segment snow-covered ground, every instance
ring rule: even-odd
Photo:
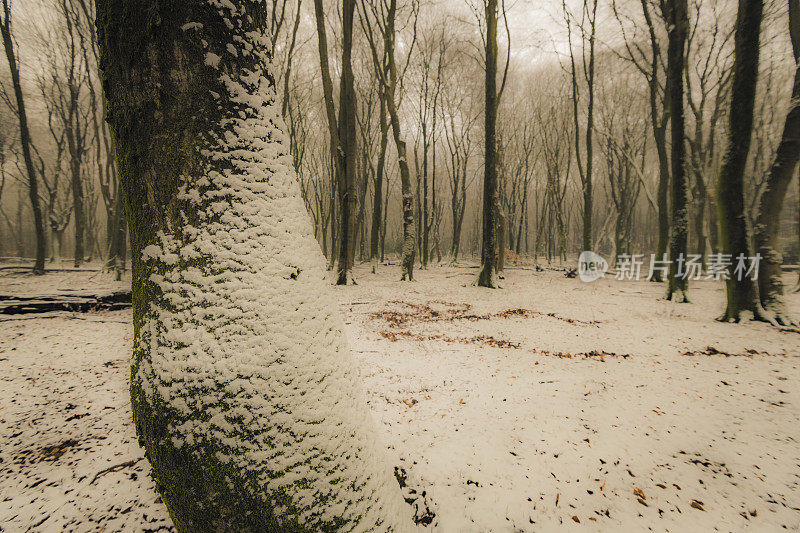
[[[399,283],[398,266],[382,266],[377,276],[364,266],[356,270],[357,286],[335,287],[370,405],[395,463],[406,473],[409,488],[422,494],[436,516],[429,528],[447,532],[586,530],[663,531],[759,531],[799,530],[800,521],[800,331],[782,330],[762,324],[722,324],[713,320],[723,309],[722,285],[709,282],[692,283],[690,305],[661,300],[663,287],[642,282],[603,280],[586,285],[557,271],[508,270],[502,291],[471,287],[475,269],[442,267],[417,272],[417,283]],[[131,331],[129,310],[83,314],[60,313],[0,318],[0,530],[7,531],[154,531],[170,529],[168,515],[156,494],[130,419],[127,389]],[[62,289],[123,287],[106,274],[61,272],[40,278],[0,272],[0,294],[52,293]],[[800,318],[800,295],[789,296],[790,309]]]

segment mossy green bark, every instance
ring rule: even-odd
[[[731,254],[733,262],[741,254],[747,257],[752,256],[744,211],[744,174],[751,143],[758,73],[760,32],[763,9],[763,0],[739,0],[735,37],[735,56],[731,86],[731,100],[728,129],[728,144],[717,184],[717,191],[721,241],[723,254]],[[724,314],[719,319],[725,321],[741,321],[745,312],[752,318],[768,320],[759,301],[756,281],[746,276],[741,280],[732,275],[726,282],[727,305]]]
[[[267,365],[230,371],[220,378],[175,380],[193,407],[176,405],[168,389],[173,385],[168,369],[153,370],[153,352],[183,349],[190,340],[158,345],[171,333],[160,317],[167,314],[198,335],[216,335],[215,328],[229,327],[233,320],[204,325],[204,299],[227,294],[207,281],[227,272],[224,259],[232,253],[229,248],[191,255],[177,254],[175,259],[147,260],[145,249],[189,245],[199,232],[224,239],[227,212],[213,209],[227,203],[232,212],[250,214],[241,198],[287,183],[285,173],[231,187],[238,199],[224,189],[234,166],[262,160],[264,153],[282,157],[280,118],[259,116],[264,111],[251,101],[265,95],[235,92],[251,83],[259,92],[265,78],[271,91],[275,84],[265,66],[264,55],[252,51],[261,41],[252,37],[265,27],[269,13],[262,2],[245,0],[234,3],[220,1],[98,0],[97,21],[101,74],[130,234],[132,269],[134,341],[130,391],[135,428],[153,469],[153,477],[178,531],[333,531],[354,529],[365,515],[388,531],[398,513],[387,518],[367,504],[387,483],[372,483],[366,496],[357,495],[373,479],[370,462],[360,469],[318,466],[339,459],[337,447],[311,444],[306,458],[278,456],[291,462],[276,466],[258,463],[259,445],[284,435],[283,443],[302,440],[286,420],[299,418],[306,428],[325,416],[292,413],[269,394],[286,383],[277,377],[272,383]],[[267,145],[263,152],[216,158],[215,147],[226,144],[242,152],[230,123],[251,116],[257,127],[271,121],[261,137],[249,130],[250,145]],[[232,301],[230,309],[251,321],[235,323],[253,329],[272,307],[255,297],[241,306]],[[230,230],[252,229],[254,239],[273,239],[269,225],[257,224],[272,215],[260,212],[234,221]],[[196,405],[223,415],[233,437],[228,441],[213,438],[211,416]],[[336,445],[355,463],[364,447],[347,447],[356,437],[358,423]],[[245,257],[235,266],[239,281],[264,279],[253,273],[259,265]],[[295,189],[285,187],[274,194],[281,206],[303,206],[290,201]],[[273,258],[286,248],[276,248],[275,255],[243,242],[278,266],[291,266]],[[323,396],[330,377],[325,366],[314,380]],[[327,485],[326,491],[306,490],[305,499],[295,495],[313,480]],[[326,334],[338,328],[312,317],[326,313],[313,308],[307,311]],[[178,279],[173,285],[184,288],[165,295],[158,279]],[[236,380],[255,385],[245,392],[228,392]],[[269,484],[288,469],[296,475],[284,484]],[[203,278],[196,286],[181,276],[190,270]],[[262,416],[271,409],[283,416],[283,425]],[[285,225],[294,221],[292,213],[273,215]],[[336,512],[317,513],[338,497]],[[202,292],[198,301],[180,291],[189,288]],[[354,394],[341,396],[344,408],[352,408]],[[314,237],[301,233],[297,242],[307,247]],[[287,229],[279,229],[275,241],[286,242]],[[256,417],[259,425],[249,425],[240,416]],[[326,469],[317,480],[307,478],[317,469]],[[293,265],[293,280],[306,272]],[[235,455],[244,449],[254,453],[244,459]],[[262,359],[284,362],[273,352]],[[296,312],[305,301],[298,296],[299,303],[286,313]],[[339,483],[347,496],[342,500],[336,491]],[[279,161],[276,172],[291,166]],[[347,344],[337,341],[336,354]],[[178,434],[176,425],[189,425]]]

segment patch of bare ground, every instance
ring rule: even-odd
[[[574,358],[579,359],[596,359],[604,362],[606,357],[613,358],[619,357],[626,359],[631,356],[628,354],[618,354],[613,352],[609,352],[601,350],[593,350],[586,352],[578,352],[574,353],[564,352],[553,352],[545,350],[534,352],[546,356],[570,359]]]
[[[712,346],[707,346],[705,349],[697,351],[687,351],[682,354],[685,356],[711,356],[734,357],[752,357],[761,355],[766,356],[770,355],[768,352],[758,351],[754,349],[745,349],[744,352],[738,353],[729,353]]]
[[[470,337],[451,337],[441,334],[421,334],[415,333],[405,330],[384,330],[379,333],[382,338],[395,342],[401,339],[420,341],[427,341],[436,340],[448,343],[475,344],[485,345],[500,348],[509,348],[518,349],[521,345],[515,342],[503,339],[496,339],[495,337],[487,335],[481,335]]]
[[[384,320],[392,326],[402,326],[417,323],[424,323],[461,320],[475,321],[495,319],[545,317],[552,318],[572,324],[583,326],[598,326],[600,321],[584,321],[563,316],[552,312],[548,313],[520,308],[508,309],[495,313],[479,314],[473,313],[471,304],[463,303],[459,304],[436,300],[421,304],[395,300],[387,303],[400,307],[400,310],[388,309],[371,313],[370,318]]]

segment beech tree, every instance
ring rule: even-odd
[[[666,84],[669,101],[671,133],[671,162],[672,184],[671,211],[670,260],[667,299],[682,302],[688,302],[688,281],[680,258],[687,259],[688,226],[686,164],[686,146],[684,104],[684,73],[686,57],[686,43],[688,28],[688,0],[671,0],[668,4],[669,23],[667,80]]]
[[[581,35],[581,53],[580,62],[576,61],[575,53],[572,43],[572,33],[573,17],[563,0],[562,5],[567,26],[570,58],[570,67],[573,113],[573,122],[575,141],[575,156],[581,182],[583,203],[582,250],[592,250],[593,245],[592,232],[594,148],[593,138],[594,128],[596,57],[596,37],[598,0],[584,0],[581,10],[581,17],[578,25]],[[579,105],[581,97],[579,71],[583,71],[583,80],[586,84],[587,99],[586,108],[587,120],[584,139],[585,159],[582,155]]]
[[[755,250],[761,256],[760,271],[758,280],[760,302],[764,309],[780,324],[789,324],[794,321],[788,316],[783,296],[782,267],[783,258],[778,248],[780,217],[784,199],[800,159],[800,0],[789,0],[789,26],[793,55],[796,66],[790,103],[780,143],[777,148],[772,166],[769,171],[765,188],[760,197],[757,217],[754,228]]]
[[[612,5],[615,16],[619,23],[623,32],[625,53],[620,55],[631,62],[646,81],[649,104],[649,116],[654,143],[658,158],[659,177],[655,203],[658,217],[658,237],[655,257],[662,259],[667,252],[669,233],[669,196],[670,170],[667,136],[669,117],[665,83],[667,62],[663,56],[663,40],[661,36],[667,23],[664,11],[666,3],[661,0],[639,0],[644,24],[623,16],[626,11],[618,8],[618,0],[613,0]],[[654,269],[650,281],[657,282],[664,282],[660,269]],[[647,34],[644,46],[635,31],[640,26],[646,29]],[[633,34],[627,27],[633,27]]]
[[[416,28],[419,5],[417,0],[412,0],[408,6],[409,19],[413,25],[410,43],[406,45],[407,53],[404,63],[398,63],[396,55],[398,4],[397,0],[360,0],[360,22],[368,42],[374,68],[381,87],[379,93],[387,110],[397,154],[401,185],[403,232],[401,256],[401,280],[412,281],[416,246],[416,240],[414,214],[414,194],[412,189],[407,147],[402,131],[399,110],[403,95],[402,79],[407,72],[417,35]]]
[[[12,80],[16,109],[16,113],[19,124],[21,146],[27,177],[27,186],[31,205],[33,213],[36,239],[36,253],[33,273],[39,275],[44,273],[44,268],[46,252],[46,245],[44,223],[39,196],[37,175],[32,156],[30,133],[24,95],[22,90],[19,67],[12,30],[12,16],[9,0],[2,0],[2,13],[0,13],[0,31]]]
[[[763,0],[739,0],[734,41],[734,65],[732,74],[727,146],[717,183],[718,203],[722,252],[731,255],[734,262],[740,255],[745,258],[752,256],[747,230],[744,201],[744,174],[750,149],[758,74],[761,22],[763,11]],[[746,317],[769,321],[759,301],[756,281],[747,275],[741,277],[730,275],[726,281],[727,306],[720,320],[737,322]]]
[[[482,217],[481,266],[475,285],[490,288],[498,288],[497,275],[499,254],[505,252],[502,246],[498,251],[498,230],[499,214],[497,141],[496,128],[499,104],[507,78],[510,56],[507,56],[502,82],[498,89],[497,85],[498,63],[498,42],[497,37],[498,15],[498,0],[484,0],[485,32],[484,40],[485,64],[484,160],[484,180]],[[508,30],[505,8],[503,4],[503,13],[507,34]],[[508,50],[510,54],[510,41]]]
[[[343,26],[342,73],[340,84],[340,97],[339,116],[337,121],[328,56],[327,34],[325,26],[322,0],[315,0],[315,8],[324,100],[329,129],[331,157],[333,161],[335,186],[331,192],[338,195],[339,203],[339,245],[337,251],[335,241],[332,246],[331,265],[338,256],[338,265],[336,279],[337,286],[353,283],[352,270],[354,239],[355,176],[357,168],[357,154],[355,93],[351,58],[352,54],[353,22],[355,5],[354,1],[348,0],[344,1]]]
[[[265,30],[270,12],[259,0],[160,2],[156,0],[100,0],[96,8],[102,77],[127,211],[133,257],[133,305],[134,343],[131,376],[131,399],[136,431],[151,464],[157,487],[178,531],[403,531],[411,526],[399,490],[384,461],[342,329],[343,325],[324,277],[325,265],[304,206],[292,163],[271,67],[272,45]]]

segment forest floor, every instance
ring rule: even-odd
[[[800,529],[800,330],[757,324],[722,324],[713,319],[723,310],[723,285],[706,281],[691,284],[692,304],[663,301],[663,285],[607,279],[586,285],[555,270],[508,269],[502,291],[471,287],[477,269],[446,266],[417,271],[417,283],[398,282],[398,266],[381,266],[377,276],[364,265],[354,272],[359,285],[335,288],[370,405],[395,464],[406,472],[408,486],[424,496],[435,517],[429,528],[447,532],[587,530],[660,531],[775,531]],[[131,347],[131,310],[0,317],[0,531],[171,530],[169,518],[153,489],[148,466],[134,435],[127,394],[128,360]],[[0,271],[0,294],[51,293],[57,289],[122,288],[107,273],[61,272],[39,277]],[[800,295],[789,295],[790,310],[800,318]]]

